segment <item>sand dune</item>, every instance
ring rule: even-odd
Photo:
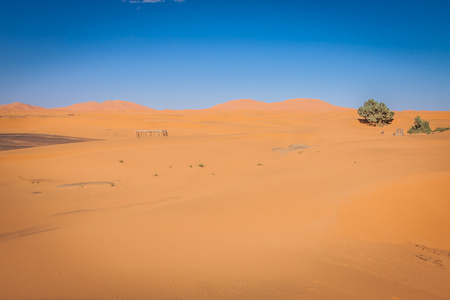
[[[234,100],[219,104],[212,107],[210,108],[213,110],[266,110],[268,107],[268,103],[263,102],[250,99],[237,99],[239,100]]]
[[[228,111],[237,110],[243,110],[262,111],[266,110],[279,111],[304,111],[313,112],[336,111],[341,111],[350,110],[350,109],[342,107],[335,106],[326,102],[321,100],[315,99],[297,98],[299,99],[291,99],[284,101],[280,102],[268,103],[253,100],[249,99],[243,99],[235,100],[213,106],[211,109],[214,110],[224,110]]]
[[[17,102],[5,105],[0,105],[0,113],[8,115],[11,114],[30,114],[49,113],[56,114],[54,113],[87,112],[114,112],[118,113],[125,112],[154,112],[155,110],[142,105],[127,101],[115,100],[109,100],[100,103],[93,101],[83,103],[79,103],[69,106],[49,109],[32,105],[20,103]]]
[[[198,111],[175,111],[131,113],[97,111],[69,116],[65,113],[48,116],[36,114],[20,118],[0,118],[0,133],[35,133],[89,138],[95,141],[2,151],[0,157],[0,299],[262,299],[447,299],[450,294],[450,224],[448,219],[450,192],[450,132],[430,135],[391,135],[398,126],[407,131],[417,113],[430,121],[431,127],[450,126],[450,112],[398,112],[392,125],[383,128],[369,127],[360,123],[355,110],[328,109],[329,105],[316,101],[293,100],[283,104],[262,104],[247,100],[229,103],[229,108]],[[134,129],[169,129],[169,137],[135,139]],[[303,103],[310,103],[310,110],[258,110],[253,107],[301,107]]]
[[[153,111],[155,110],[132,102],[127,101],[115,100],[108,100],[100,103],[93,101],[88,102],[84,103],[78,103],[70,106],[57,108],[57,110],[61,110],[75,112],[90,112],[113,111],[117,112],[126,111]]]
[[[13,103],[5,105],[0,105],[0,113],[9,112],[14,112],[18,111],[23,112],[23,111],[27,112],[34,111],[34,112],[38,111],[40,112],[45,110],[45,108],[37,106],[27,104],[16,102]]]
[[[450,228],[450,220],[448,216],[450,209],[449,195],[444,187],[450,180],[450,171],[441,171],[427,172],[411,175],[370,186],[348,197],[348,202],[340,207],[338,212],[339,224],[338,229],[344,232],[346,236],[353,236],[369,241],[392,243],[413,243],[439,249],[447,249],[443,256],[450,257]]]
[[[297,98],[299,99],[291,99],[279,102],[268,103],[249,99],[242,99],[230,101],[216,105],[204,111],[216,110],[225,111],[245,110],[248,111],[296,111],[315,112],[336,111],[348,111],[353,109],[333,105],[321,100],[315,99]],[[52,112],[64,111],[65,112],[100,112],[104,111],[109,112],[136,111],[156,111],[156,110],[128,101],[114,100],[110,100],[100,103],[93,101],[75,104],[70,106],[51,109],[47,109],[26,104],[16,103],[0,106],[0,112],[18,111],[26,112],[42,110],[46,110]],[[183,112],[190,112],[188,110]]]

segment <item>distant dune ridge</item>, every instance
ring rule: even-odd
[[[250,99],[237,99],[239,100],[234,100],[219,104],[212,107],[209,109],[216,110],[263,110],[267,109],[268,103],[263,102]]]
[[[199,111],[266,111],[282,111],[305,112],[347,112],[354,111],[354,108],[343,107],[334,105],[319,99],[299,98],[295,98],[279,102],[268,103],[251,99],[238,99],[219,104],[206,109],[200,109]],[[109,100],[100,103],[94,101],[79,103],[65,107],[53,108],[49,109],[37,106],[16,102],[5,105],[0,105],[0,113],[18,113],[61,112],[124,112],[128,111],[141,112],[156,112],[157,110],[138,104],[129,101],[115,100]],[[425,114],[432,111],[419,111],[405,110],[401,113],[409,113],[415,114],[420,113]],[[182,111],[192,111],[190,108]]]
[[[100,103],[93,101],[83,103],[79,103],[69,106],[65,107],[53,108],[49,109],[37,106],[16,102],[10,104],[4,105],[0,105],[0,112],[25,112],[23,113],[31,112],[58,111],[81,112],[96,112],[127,111],[155,111],[154,109],[141,105],[129,101],[115,100],[109,100]]]
[[[217,110],[242,110],[263,111],[268,110],[277,111],[281,110],[286,111],[288,110],[293,111],[308,111],[312,112],[335,111],[341,111],[350,110],[350,108],[341,107],[333,105],[321,100],[316,99],[300,98],[294,98],[296,99],[291,99],[280,102],[268,103],[253,100],[249,99],[242,99],[230,101],[225,103],[214,106],[210,109]]]
[[[213,106],[206,110],[225,111],[243,110],[254,111],[296,111],[315,112],[338,111],[347,111],[352,109],[333,105],[324,101],[316,99],[300,98],[296,98],[279,102],[269,103],[248,99],[242,99],[234,100]],[[128,101],[116,100],[109,100],[100,103],[93,101],[82,103],[78,103],[70,106],[48,109],[52,111],[89,112],[132,111],[157,111],[151,108]],[[48,110],[41,107],[16,102],[11,104],[0,106],[0,111],[25,111],[23,112],[43,111]]]
[[[13,103],[5,105],[0,105],[0,112],[15,111],[42,111],[46,110],[45,108],[37,106],[27,104],[16,102]]]
[[[70,106],[58,108],[58,110],[73,111],[93,111],[97,112],[102,111],[153,111],[155,110],[129,101],[113,100],[108,100],[100,103],[93,101],[82,103],[75,104]]]

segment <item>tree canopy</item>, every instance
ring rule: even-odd
[[[364,106],[361,106],[358,110],[358,114],[363,117],[364,117],[367,123],[373,126],[378,126],[382,127],[382,126],[390,124],[393,120],[394,112],[389,110],[389,109],[384,103],[375,101],[374,99],[370,99],[364,103]]]
[[[406,132],[411,134],[420,133],[424,133],[429,134],[433,131],[431,129],[428,121],[424,120],[421,119],[420,116],[416,116],[415,118],[414,125]]]

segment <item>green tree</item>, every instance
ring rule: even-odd
[[[379,103],[372,99],[370,99],[364,103],[364,106],[361,106],[358,110],[358,114],[363,117],[364,117],[368,124],[374,126],[378,126],[382,127],[383,126],[391,123],[393,119],[395,113],[388,108],[385,104],[381,102]]]
[[[414,125],[406,132],[412,134],[421,133],[425,133],[429,134],[433,131],[431,129],[428,121],[424,120],[421,119],[420,116],[416,116],[415,118]]]

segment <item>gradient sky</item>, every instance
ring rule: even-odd
[[[130,101],[157,109],[201,109],[231,100],[245,98],[268,102],[276,102],[294,98],[317,98],[339,106],[357,108],[370,98],[386,103],[392,110],[450,110],[450,0],[412,0],[406,1],[384,0],[324,1],[248,0],[46,0],[0,0],[0,104],[19,102],[52,108],[90,101],[121,100]]]

